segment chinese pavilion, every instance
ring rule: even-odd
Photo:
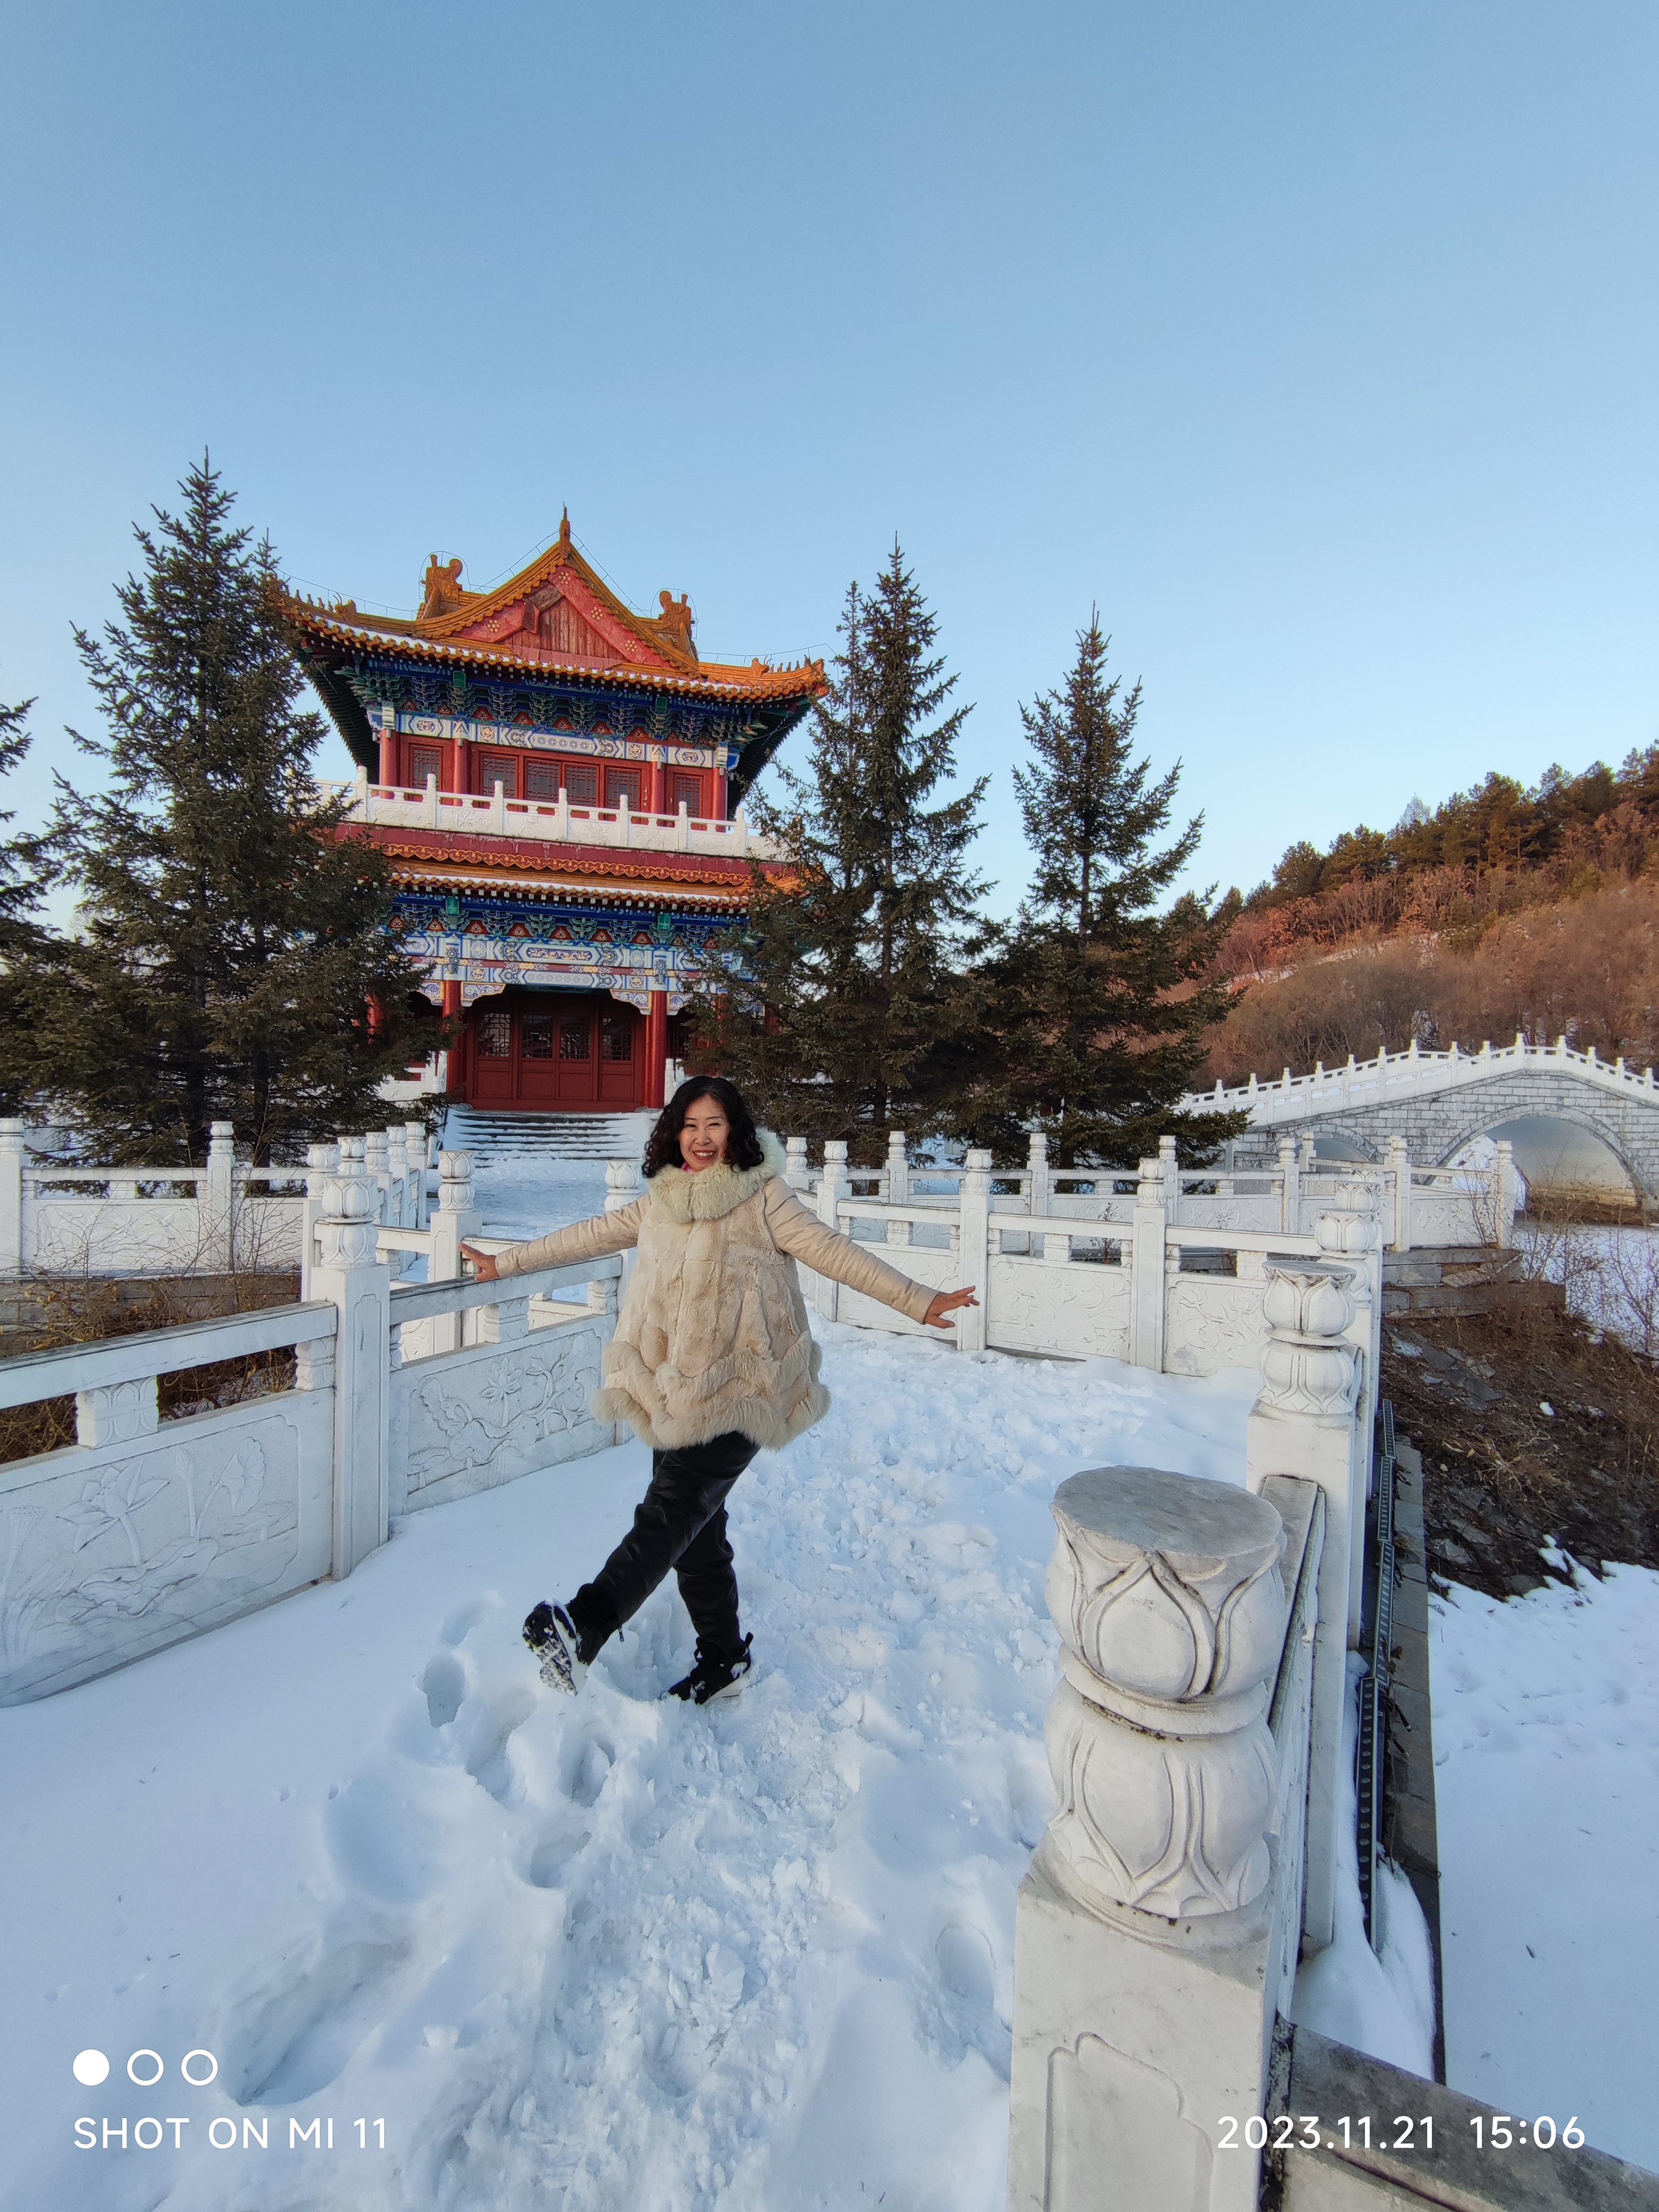
[[[708,942],[741,924],[752,860],[766,857],[737,802],[825,685],[822,663],[726,665],[699,659],[689,599],[662,592],[656,617],[638,617],[613,593],[572,544],[567,514],[555,544],[507,583],[485,592],[463,588],[459,560],[428,562],[419,613],[398,619],[286,594],[283,604],[305,667],[359,768],[348,834],[368,836],[389,853],[421,988],[464,1021],[448,1056],[449,1094],[477,1106],[512,1110],[614,1112],[661,1104],[672,1031]]]

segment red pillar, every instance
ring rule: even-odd
[[[398,746],[396,731],[382,726],[380,733],[379,757],[379,781],[383,786],[397,787],[398,781]]]
[[[447,1048],[447,1096],[459,1098],[465,1096],[466,1072],[465,1063],[466,1037],[465,1030],[458,1025],[452,1034]],[[446,1018],[459,1018],[462,1012],[460,981],[447,981],[442,983],[442,1012]]]
[[[649,996],[645,1045],[645,1106],[660,1109],[665,1103],[665,1066],[667,1054],[668,1018],[665,992],[653,990]]]
[[[665,771],[662,757],[659,755],[650,762],[648,803],[648,811],[653,814],[663,814],[665,811]]]

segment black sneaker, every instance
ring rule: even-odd
[[[522,1634],[526,1643],[538,1657],[541,1679],[549,1687],[572,1695],[580,1688],[588,1669],[579,1656],[580,1638],[565,1608],[544,1602],[538,1604],[526,1620]]]
[[[753,1668],[750,1652],[752,1636],[745,1636],[739,1653],[732,1659],[718,1659],[705,1653],[699,1641],[696,1662],[690,1674],[671,1686],[668,1694],[702,1706],[718,1698],[734,1696],[741,1691]]]

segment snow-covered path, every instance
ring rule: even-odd
[[[1108,1364],[1046,1364],[827,1328],[830,1418],[782,1455],[762,1455],[732,1495],[732,1535],[762,1676],[743,1699],[697,1714],[659,1696],[690,1655],[678,1598],[660,1591],[573,1703],[540,1690],[517,1632],[532,1599],[567,1592],[604,1558],[645,1483],[648,1456],[634,1444],[411,1519],[355,1576],[60,1698],[0,1713],[5,1905],[4,2203],[210,2212],[308,2207],[799,2208],[880,2203],[919,2212],[989,2212],[1002,2202],[1014,1889],[1049,1802],[1040,1729],[1055,1670],[1042,1589],[1056,1484],[1082,1466],[1136,1460],[1239,1480],[1251,1374],[1188,1383]],[[79,2115],[188,2120],[153,2150],[74,2148]],[[88,2045],[116,2061],[101,2089],[76,2087],[69,2061]],[[334,2148],[289,2148],[289,2121],[333,2120]],[[167,2064],[155,2090],[131,2087],[121,2069],[143,2047]],[[219,2058],[216,2082],[186,2087],[178,2061],[198,2047]]]
[[[1599,1583],[1581,1570],[1575,1589],[1557,1584],[1502,1603],[1460,1588],[1433,1605],[1431,1633],[1448,2076],[1454,2087],[1516,2116],[1576,2117],[1594,2144],[1659,2172],[1659,2102],[1653,2094],[1652,1991],[1659,1985],[1659,1572],[1621,1565]]]

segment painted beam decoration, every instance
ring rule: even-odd
[[[424,968],[421,988],[441,1004],[444,982],[459,982],[462,1006],[509,987],[607,991],[645,1013],[653,990],[666,992],[670,1014],[680,1012],[709,955],[708,947],[734,927],[732,914],[690,915],[644,903],[617,908],[404,891],[397,899],[409,956]]]

